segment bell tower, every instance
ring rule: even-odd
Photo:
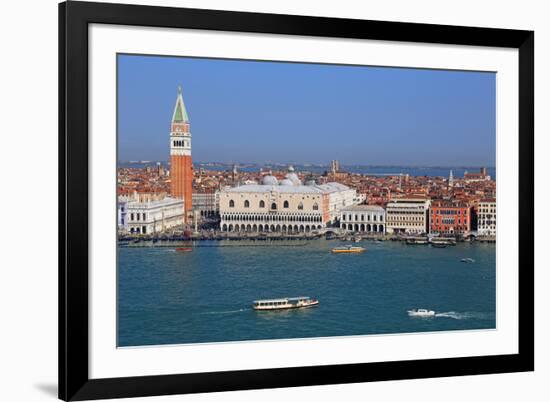
[[[183,99],[181,84],[178,88],[178,93],[171,123],[170,140],[170,160],[171,196],[184,200],[185,218],[186,223],[192,210],[192,193],[193,171],[191,152],[191,136],[189,120]]]

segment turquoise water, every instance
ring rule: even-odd
[[[189,253],[178,253],[172,248],[159,247],[119,248],[118,313],[118,346],[130,346],[313,337],[495,328],[495,245],[460,243],[456,247],[437,248],[421,245],[412,246],[399,242],[361,242],[368,251],[362,254],[331,255],[330,248],[344,244],[339,241],[316,240],[307,242],[256,242],[254,247],[238,241],[201,242],[196,245],[213,247],[198,247]],[[320,306],[308,309],[270,312],[256,312],[249,307],[254,299],[309,295],[320,300]],[[436,311],[436,318],[410,318],[406,311],[412,308],[428,308]],[[476,260],[471,264],[459,262],[465,256]]]

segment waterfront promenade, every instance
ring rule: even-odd
[[[185,234],[183,232],[177,233],[166,233],[151,235],[128,235],[124,234],[119,236],[119,243],[129,246],[136,245],[144,246],[142,245],[158,246],[158,242],[163,242],[167,246],[175,242],[187,242],[191,241],[196,242],[216,240],[247,240],[255,242],[270,241],[274,241],[277,243],[284,240],[306,240],[337,239],[350,242],[357,238],[364,240],[391,241],[397,241],[413,243],[415,239],[421,239],[429,243],[435,239],[449,243],[464,242],[496,242],[495,236],[441,236],[415,235],[376,233],[356,233],[338,228],[326,228],[321,230],[308,233],[287,234],[281,233],[253,233],[245,232],[241,233],[217,231],[203,231]]]

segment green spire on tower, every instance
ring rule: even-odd
[[[188,122],[189,120],[187,112],[185,106],[182,95],[182,89],[181,85],[178,85],[178,94],[174,111],[173,116],[172,122],[176,123],[183,122]]]

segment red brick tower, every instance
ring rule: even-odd
[[[171,181],[171,196],[184,200],[185,216],[185,223],[189,219],[192,209],[192,192],[193,170],[191,151],[191,136],[189,120],[183,99],[181,86],[179,86],[176,102],[171,125],[170,140],[170,163],[171,169],[170,173]]]

